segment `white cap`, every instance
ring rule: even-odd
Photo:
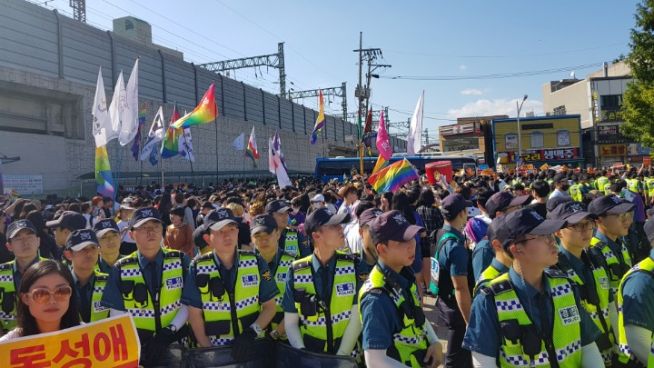
[[[325,202],[325,199],[323,195],[321,194],[316,194],[311,200],[311,202]]]

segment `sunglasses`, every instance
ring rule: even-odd
[[[46,288],[37,288],[32,290],[27,294],[30,296],[31,300],[38,304],[47,304],[53,296],[56,302],[63,302],[69,300],[72,293],[72,288],[69,286],[61,286],[52,291]]]

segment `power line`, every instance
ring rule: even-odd
[[[573,71],[599,67],[603,63],[592,63],[590,64],[583,64],[579,65],[555,68],[530,71],[516,72],[473,75],[453,75],[419,76],[402,75],[394,76],[380,76],[380,78],[387,79],[417,80],[420,81],[444,81],[467,80],[501,79],[507,78],[526,77],[549,74]]]

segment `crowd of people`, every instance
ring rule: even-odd
[[[444,177],[434,185],[421,178],[393,192],[377,193],[359,176],[324,184],[311,177],[296,178],[293,187],[280,188],[270,181],[229,181],[200,188],[192,185],[145,186],[119,190],[117,198],[37,199],[7,198],[0,208],[0,336],[0,344],[19,337],[54,331],[123,314],[131,315],[141,342],[141,366],[167,366],[171,359],[168,347],[173,343],[187,348],[230,347],[234,361],[247,361],[257,341],[270,340],[309,352],[346,357],[369,367],[534,367],[654,367],[654,251],[654,223],[648,210],[654,203],[654,173],[642,167],[625,170],[550,170],[528,173],[461,172],[447,182]],[[434,301],[438,319],[429,322],[423,308]]]

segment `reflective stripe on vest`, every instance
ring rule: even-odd
[[[255,319],[260,310],[259,297],[259,290],[261,279],[257,259],[253,252],[238,251],[237,255],[238,259],[236,280],[233,295],[228,294],[226,287],[222,296],[216,296],[212,293],[210,280],[205,286],[198,286],[201,295],[203,316],[206,325],[215,322],[222,322],[225,327],[223,333],[206,333],[213,346],[222,346],[231,344],[236,335],[240,335],[249,325],[245,325],[244,320]],[[217,279],[224,284],[213,252],[196,259],[196,281],[199,275],[207,275],[208,279]],[[239,331],[235,334],[232,315],[234,307]]]
[[[14,267],[15,261],[11,261],[0,265],[0,290],[3,290],[0,294],[0,334],[3,330],[8,331],[14,329],[16,326],[16,312],[17,294],[14,282]],[[4,299],[9,297],[13,299],[10,301]]]
[[[276,306],[276,314],[281,313],[282,317],[284,312],[282,305],[282,303],[286,288],[287,280],[290,268],[295,259],[294,257],[284,252],[280,258],[279,263],[275,272],[274,279],[276,283],[279,293],[275,298]],[[276,329],[279,324],[271,320],[271,328]]]
[[[160,317],[161,327],[167,327],[173,320],[181,306],[181,299],[183,283],[182,253],[174,250],[162,249],[164,256],[159,294]],[[134,287],[130,292],[122,294],[125,307],[132,317],[137,329],[152,332],[156,332],[155,307],[151,292],[147,290],[147,300],[143,303],[136,302],[134,298]],[[118,261],[117,266],[121,282],[131,282],[135,285],[140,284],[146,285],[138,260],[138,252],[133,252],[132,254]]]
[[[609,303],[610,285],[607,271],[604,267],[598,266],[591,262],[588,266],[592,271],[594,287],[598,298],[597,306],[586,299],[580,298],[581,304],[589,315],[599,330],[605,337],[611,345],[602,349],[598,343],[598,347],[607,367],[611,366],[615,341],[613,331],[609,317]],[[566,273],[569,278],[578,285],[580,290],[586,287],[581,277],[570,267],[562,271]]]
[[[654,178],[650,177],[651,178],[647,178],[645,182],[648,195],[650,198],[654,198]]]
[[[428,347],[423,325],[417,326],[415,319],[408,316],[403,311],[402,305],[405,301],[404,293],[393,290],[386,282],[383,272],[376,265],[371,272],[368,279],[364,283],[359,293],[359,309],[364,296],[373,289],[377,289],[381,290],[391,298],[395,306],[403,317],[402,323],[403,325],[402,330],[393,334],[393,345],[399,356],[399,361],[403,364],[414,368],[423,367],[424,363],[417,360],[414,353],[418,351],[425,351]],[[421,308],[421,304],[418,297],[416,282],[412,283],[409,291],[412,297],[411,301],[415,307]]]
[[[331,329],[332,343],[342,337],[349,322],[357,291],[356,286],[357,278],[353,259],[341,252],[336,252],[336,263],[330,301],[320,301],[320,305],[316,310],[316,314],[312,316],[302,315],[301,305],[299,301],[295,300],[295,306],[298,311],[300,323],[300,330],[303,337],[308,336],[324,342],[322,352],[335,351],[339,346],[328,346],[329,329]],[[294,291],[304,290],[308,297],[314,296],[318,299],[312,274],[311,255],[293,262],[293,278]]]
[[[284,251],[294,257],[298,257],[300,253],[299,252],[298,233],[293,231],[287,231],[285,234]]]
[[[477,294],[481,287],[482,287],[499,276],[504,273],[497,269],[491,264],[481,273],[479,278],[473,290],[473,296],[477,295]]]
[[[568,191],[570,196],[574,201],[581,202],[583,199],[583,195],[581,191],[581,184],[574,184],[570,186]]]
[[[97,272],[95,272],[95,279],[93,287],[93,291],[91,299],[90,308],[91,308],[90,315],[90,322],[100,321],[109,317],[110,309],[105,307],[101,305],[102,298],[109,276],[108,274]]]
[[[632,261],[629,252],[624,243],[624,241],[620,241],[621,255],[622,260],[615,255],[608,244],[593,236],[590,243],[590,248],[597,247],[606,263],[609,279],[612,294],[616,293],[620,282],[624,274],[618,274],[613,271],[612,266],[619,266],[621,265],[626,269],[632,266]]]
[[[624,317],[622,309],[623,307],[623,288],[628,276],[635,272],[646,272],[652,274],[654,277],[654,261],[651,257],[647,257],[642,261],[628,271],[620,283],[618,293],[616,294],[618,315],[618,360],[626,366],[638,366],[638,361],[635,357],[628,343],[625,331]],[[654,367],[654,342],[650,349],[650,353],[648,357],[647,367]]]
[[[564,277],[554,277],[545,273],[552,298],[554,316],[553,320],[552,341],[555,357],[550,358],[557,361],[560,368],[581,367],[582,358],[581,349],[581,336],[580,317],[571,283]],[[521,326],[534,325],[525,311],[510,281],[509,273],[504,273],[489,283],[488,288],[493,293],[498,315],[499,324],[509,321],[516,321]],[[533,357],[526,355],[520,338],[514,342],[502,336],[499,357],[499,362],[501,367],[527,366],[532,367],[550,367],[549,354],[546,348],[546,344],[541,340],[540,352]]]

